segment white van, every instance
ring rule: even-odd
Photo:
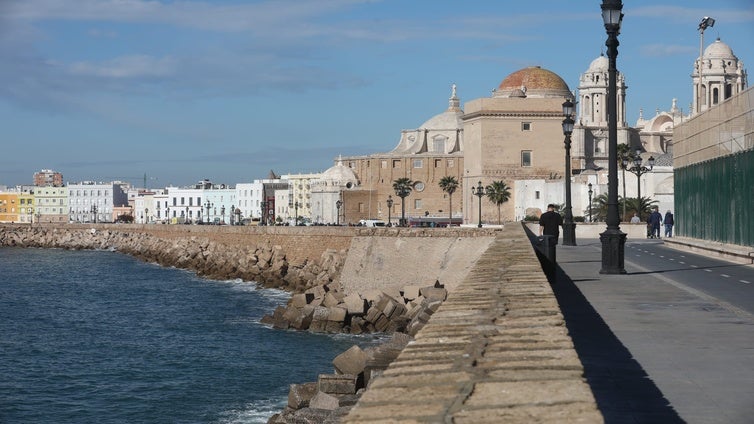
[[[379,220],[360,220],[358,225],[369,227],[386,227],[386,222]]]

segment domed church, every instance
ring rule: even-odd
[[[447,109],[426,121],[417,128],[402,130],[396,147],[389,152],[342,158],[342,165],[352,170],[357,181],[341,188],[337,196],[342,207],[338,216],[341,223],[355,223],[362,219],[380,219],[397,223],[401,213],[401,199],[396,197],[392,184],[398,178],[408,178],[413,182],[412,191],[405,199],[406,217],[453,217],[454,222],[477,224],[480,205],[474,189],[480,182],[484,186],[500,180],[510,187],[511,198],[499,208],[484,197],[481,201],[481,221],[488,224],[523,219],[528,215],[537,215],[547,203],[564,203],[564,179],[571,181],[573,216],[587,215],[587,183],[592,183],[594,197],[607,192],[608,142],[607,92],[608,88],[608,59],[600,54],[579,77],[578,98],[558,74],[538,66],[526,67],[507,75],[490,96],[469,101],[461,108],[456,85],[452,85]],[[642,110],[635,127],[629,126],[626,119],[626,86],[623,73],[617,72],[617,110],[618,144],[627,144],[632,152],[639,151],[645,161],[652,155],[656,167],[639,179],[628,172],[619,173],[619,185],[628,189],[620,196],[635,197],[640,183],[642,196],[658,200],[661,209],[673,209],[672,137],[674,125],[747,89],[746,70],[728,46],[718,39],[705,50],[700,61],[697,57],[692,75],[694,100],[685,116],[674,98],[669,111],[656,111],[654,117],[645,120]],[[565,160],[562,105],[566,99],[575,100],[579,108],[572,137],[571,176],[564,176]],[[450,197],[439,186],[440,180],[448,175],[459,181],[459,189]],[[324,203],[333,203],[334,194]],[[321,216],[327,216],[325,204]],[[389,198],[394,206],[387,208]]]

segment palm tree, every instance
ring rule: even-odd
[[[638,213],[640,217],[642,216],[647,216],[653,205],[657,204],[659,202],[656,200],[652,200],[648,197],[643,197],[643,195],[640,199],[634,198],[625,199],[624,205]]]
[[[501,205],[509,200],[511,195],[510,191],[510,187],[506,185],[503,181],[494,181],[489,185],[487,186],[485,190],[488,198],[491,202],[497,205],[498,211],[498,225],[502,224],[501,223]]]
[[[459,183],[457,179],[453,176],[444,176],[439,182],[439,186],[444,192],[448,193],[449,199],[449,219],[448,226],[450,227],[452,223],[452,196],[454,192],[458,189]]]
[[[631,150],[628,144],[621,143],[617,145],[617,154],[618,166],[622,171],[622,179],[623,197],[625,200],[626,194],[626,185],[625,168],[623,165],[623,159],[626,157],[629,163],[633,161],[633,156],[634,154]],[[623,213],[622,218],[626,220],[626,206],[625,201],[622,209]]]
[[[400,226],[406,226],[405,215],[405,198],[411,193],[413,186],[414,182],[406,177],[396,179],[393,183],[393,188],[397,196],[401,198],[401,221]]]

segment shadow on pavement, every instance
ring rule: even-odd
[[[671,424],[684,422],[640,365],[607,325],[570,278],[560,266],[556,266],[556,283],[551,283],[579,357],[584,367],[585,377],[593,392],[594,396],[607,424],[626,423],[656,423]]]

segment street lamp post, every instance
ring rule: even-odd
[[[391,195],[390,194],[386,202],[388,210],[388,227],[390,227],[392,226],[391,221],[391,213],[394,202]]]
[[[188,225],[189,223],[189,207],[187,206],[186,205],[185,212],[184,224]]]
[[[341,200],[337,200],[335,204],[336,204],[336,225],[340,226],[340,209],[343,203]]]
[[[625,274],[624,258],[626,235],[620,229],[620,220],[618,212],[618,190],[617,125],[617,101],[616,88],[617,84],[616,65],[619,44],[618,40],[623,16],[622,9],[623,5],[621,0],[603,0],[601,6],[604,25],[608,37],[606,43],[609,63],[608,70],[608,148],[609,153],[608,164],[607,228],[600,236],[602,247],[602,261],[600,274]]]
[[[149,224],[149,210],[150,209],[146,208],[145,209],[146,222],[145,223]]]
[[[565,138],[564,142],[565,146],[565,211],[563,225],[563,244],[569,246],[576,246],[575,227],[576,225],[573,219],[571,200],[571,167],[570,158],[571,140],[574,124],[572,117],[574,110],[574,104],[569,98],[562,104],[564,119],[562,122],[562,127]]]
[[[297,201],[295,203],[294,201],[295,216],[294,226],[298,226],[298,214],[299,202]]]
[[[210,211],[211,209],[214,205],[207,200],[204,205],[204,206],[206,209],[207,210],[206,217],[208,224],[210,221]]]
[[[473,188],[472,190],[474,195],[475,195],[479,198],[479,203],[478,226],[478,228],[482,228],[482,198],[485,194],[485,189],[482,185],[481,181],[479,181],[477,186],[475,190]]]
[[[93,216],[94,223],[96,224],[97,222],[97,207],[96,205],[92,205],[91,208],[91,212]]]
[[[225,205],[221,206],[221,224],[225,224],[224,218],[225,210]]]
[[[260,215],[261,224],[259,225],[266,225],[266,210],[267,202],[263,200],[261,203],[261,217]]]
[[[168,205],[166,208],[166,214],[167,224],[171,224],[170,212],[170,208]]]
[[[592,198],[593,192],[592,187],[592,183],[588,183],[588,196],[589,204],[588,208],[589,220],[590,224],[592,221]]]
[[[621,158],[621,167],[625,170],[637,176],[637,211],[639,219],[641,220],[641,199],[642,201],[641,192],[641,176],[649,172],[654,168],[655,160],[651,155],[646,162],[648,166],[644,166],[642,163],[642,159],[640,155],[640,151],[637,150],[633,160],[633,166],[629,166],[629,158],[625,157]]]

